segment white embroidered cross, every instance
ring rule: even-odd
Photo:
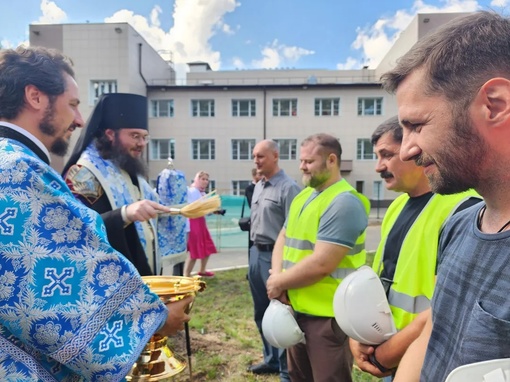
[[[5,235],[12,235],[14,231],[14,225],[12,224],[8,224],[7,221],[8,220],[17,216],[17,209],[13,208],[6,208],[4,212],[0,215],[0,232]]]
[[[100,332],[106,337],[100,341],[99,346],[99,351],[104,351],[108,350],[111,342],[117,348],[123,346],[123,338],[116,335],[122,328],[122,321],[116,321],[113,323],[113,327],[106,326],[106,328]]]
[[[64,268],[63,272],[59,275],[55,268],[45,268],[45,278],[53,281],[48,285],[44,286],[42,295],[46,297],[47,296],[52,296],[57,288],[60,289],[61,295],[71,295],[71,286],[64,282],[67,278],[74,276],[74,268]]]

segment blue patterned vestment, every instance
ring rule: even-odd
[[[105,227],[99,215],[76,200],[60,175],[45,163],[23,144],[13,139],[0,138],[0,381],[119,381],[123,379],[152,335],[163,323],[167,316],[167,309],[143,283],[133,265],[111,247],[107,240]]]
[[[183,216],[179,215],[173,216],[163,216],[158,219],[158,237],[159,249],[162,256],[162,261],[164,266],[173,265],[185,261],[187,256],[186,239],[186,233],[190,230],[187,226],[187,219]],[[166,167],[158,176],[156,190],[160,198],[161,203],[167,206],[181,205],[187,203],[187,184],[184,174],[180,171]]]
[[[100,184],[107,196],[113,210],[125,206],[143,199],[148,199],[159,203],[159,198],[144,178],[138,176],[138,188],[132,183],[128,184],[122,170],[110,160],[102,158],[96,147],[95,143],[91,142],[87,147],[80,157],[77,163],[91,171]],[[160,254],[155,236],[157,235],[157,219],[151,219],[146,222],[135,221],[133,224],[135,225],[139,240],[151,267],[153,274],[160,274],[161,267],[160,262]]]

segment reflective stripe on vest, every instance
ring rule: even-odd
[[[308,250],[313,251],[315,247],[315,243],[307,240],[301,240],[294,238],[285,238],[285,246],[290,248],[294,248],[300,250]],[[365,249],[365,242],[361,243],[356,243],[349,251],[346,255],[355,255]]]
[[[289,269],[313,253],[318,232],[320,217],[336,196],[344,192],[350,192],[359,198],[364,205],[367,216],[370,209],[370,202],[362,195],[358,193],[343,179],[329,187],[316,196],[309,204],[302,208],[312,194],[314,190],[308,187],[301,191],[295,198],[292,203],[289,211],[283,255],[283,269]],[[364,249],[365,233],[359,236],[353,249],[349,251],[349,256],[344,257],[334,272],[312,285],[301,288],[288,290],[288,295],[294,309],[299,312],[315,316],[330,317],[334,316],[332,303],[334,294],[341,280],[346,276],[365,263],[366,253]]]
[[[412,297],[406,294],[398,292],[390,288],[390,290],[388,298],[392,305],[412,314],[417,314],[429,308],[430,306],[430,299],[425,296],[420,296]]]
[[[357,268],[338,268],[330,274],[331,277],[339,280],[339,282],[351,273],[355,271],[356,271]],[[287,260],[283,260],[283,268],[285,269],[289,269],[295,265],[297,264]]]
[[[456,210],[462,203],[471,197],[480,197],[473,191],[467,191],[459,194],[449,195],[433,195],[414,222],[407,233],[402,243],[397,264],[388,297],[397,330],[401,330],[416,318],[419,313],[429,308],[435,284],[436,265],[439,236],[445,222]],[[381,240],[374,258],[373,269],[380,275],[383,269],[384,249],[386,245],[386,240],[395,222],[409,199],[408,194],[402,194],[390,205],[384,217],[381,227]]]

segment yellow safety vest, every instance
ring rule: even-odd
[[[434,194],[423,209],[407,233],[401,247],[392,283],[389,292],[388,298],[397,330],[402,329],[414,320],[419,313],[429,308],[435,284],[436,265],[439,236],[446,220],[454,213],[458,206],[471,197],[480,197],[477,193],[472,190],[452,195],[444,195]],[[381,227],[381,240],[374,258],[373,267],[374,271],[380,275],[383,269],[384,249],[386,245],[386,240],[395,222],[409,199],[408,194],[402,194],[392,202],[385,215]]]
[[[294,198],[289,211],[283,257],[283,269],[288,269],[313,253],[318,232],[320,217],[336,196],[344,192],[351,192],[359,198],[365,206],[367,217],[370,210],[370,201],[364,196],[356,192],[354,188],[343,179],[324,190],[303,209],[305,203],[314,190],[310,187],[305,188]],[[365,241],[365,230],[358,238],[355,245],[344,258],[333,273],[314,284],[303,288],[287,290],[289,298],[295,311],[315,316],[328,317],[334,317],[333,306],[333,299],[335,291],[343,278],[364,264],[366,260]]]

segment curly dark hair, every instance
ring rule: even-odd
[[[0,50],[0,104],[2,105],[0,109],[0,118],[9,120],[17,117],[24,106],[25,87],[31,84],[50,97],[50,102],[53,103],[56,97],[65,92],[66,88],[64,73],[68,74],[74,78],[74,72],[72,68],[72,61],[61,53],[56,50],[40,47],[27,47],[21,46],[15,49],[4,49]]]

